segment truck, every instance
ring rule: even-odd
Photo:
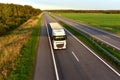
[[[51,36],[52,44],[54,49],[66,49],[66,41],[67,37],[64,29],[59,23],[55,22],[51,22],[50,24],[49,22],[51,29]]]

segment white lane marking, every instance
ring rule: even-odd
[[[102,36],[109,39],[111,38],[104,35]]]
[[[95,56],[101,61],[109,68],[115,73],[119,76],[120,76],[120,73],[119,73],[107,63],[103,60],[101,59],[103,58],[101,58],[90,49],[83,43],[71,33],[66,29],[65,30],[71,35],[81,44],[87,49]]]
[[[115,48],[120,51],[120,48],[113,45],[99,38],[95,37],[97,39],[101,41],[114,48]]]
[[[50,45],[51,53],[52,53],[52,57],[54,65],[55,72],[56,76],[56,80],[59,80],[59,76],[57,67],[55,59],[55,56],[53,50],[51,41],[49,32],[47,24],[45,23],[47,30],[48,37]]]
[[[72,53],[76,60],[79,62],[79,59],[78,58],[72,50]]]

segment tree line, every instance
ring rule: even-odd
[[[0,35],[6,34],[8,32],[16,28],[21,25],[21,24],[27,20],[31,17],[37,15],[41,13],[41,10],[40,9],[36,9],[31,6],[27,5],[21,6],[23,5],[12,4],[8,4],[0,3]]]
[[[59,12],[68,13],[99,13],[112,14],[120,14],[120,10],[46,10],[44,11],[50,12],[61,13]]]

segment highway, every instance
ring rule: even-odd
[[[37,54],[36,59],[35,71],[34,72],[33,80],[120,80],[120,74],[114,69],[110,66],[102,59],[98,56],[86,46],[74,36],[69,32],[66,29],[67,39],[67,49],[63,50],[53,50],[51,44],[49,26],[50,28],[49,23],[52,22],[56,22],[55,20],[48,15],[46,14],[44,14],[43,17],[42,25],[39,42]]]
[[[96,28],[83,24],[82,24],[78,22],[76,22],[70,19],[64,18],[60,16],[54,14],[50,14],[53,16],[57,19],[69,25],[70,25],[75,28],[81,31],[82,31],[87,34],[97,39],[110,46],[120,51],[120,36],[117,36],[113,34],[103,30]]]

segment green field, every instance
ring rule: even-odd
[[[119,34],[120,36],[120,14],[103,14],[97,13],[99,14],[92,13],[94,14],[90,13],[58,13],[58,15],[68,18],[72,19],[85,24],[100,28],[114,33],[117,34]]]

